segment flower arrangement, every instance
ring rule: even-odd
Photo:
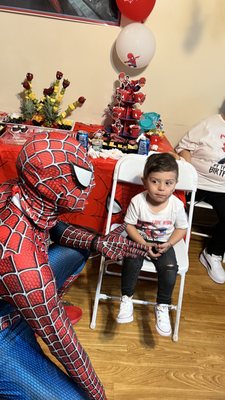
[[[55,80],[51,86],[43,90],[43,96],[38,100],[32,88],[33,74],[31,73],[27,73],[22,85],[24,89],[21,95],[21,104],[20,108],[21,112],[21,116],[24,121],[31,120],[34,125],[41,125],[65,129],[71,129],[72,125],[72,121],[66,118],[78,107],[82,106],[86,99],[82,96],[72,103],[68,105],[66,109],[61,113],[60,107],[66,90],[70,83],[68,79],[63,79],[61,86],[60,85],[64,73],[57,71]]]

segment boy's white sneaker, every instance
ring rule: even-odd
[[[208,274],[214,282],[221,284],[225,283],[225,272],[222,265],[222,257],[213,254],[211,255],[207,253],[206,249],[204,249],[200,256],[200,261],[207,270]]]
[[[169,314],[169,309],[167,304],[158,304],[155,306],[156,324],[156,329],[159,334],[163,336],[170,336],[172,332],[172,331]]]
[[[128,323],[133,321],[133,306],[132,297],[129,297],[125,295],[123,296],[122,296],[121,300],[119,313],[116,320],[117,320],[118,323]]]

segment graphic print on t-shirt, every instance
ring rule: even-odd
[[[150,222],[146,222],[142,221],[139,220],[136,227],[141,235],[145,240],[152,241],[162,241],[165,236],[169,227],[170,229],[173,225],[171,220],[154,220]]]

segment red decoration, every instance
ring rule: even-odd
[[[82,315],[82,309],[80,307],[72,305],[64,305],[64,310],[65,308],[66,313],[72,324],[75,324],[81,319]]]
[[[118,7],[121,13],[128,18],[135,21],[141,21],[147,18],[153,9],[155,4],[156,0],[116,0],[117,4]]]

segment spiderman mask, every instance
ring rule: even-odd
[[[13,193],[18,196],[21,207],[24,213],[29,217],[39,226],[43,228],[54,226],[58,214],[68,212],[79,212],[83,210],[87,199],[94,185],[94,180],[93,167],[88,157],[85,149],[74,138],[67,134],[55,132],[43,132],[35,135],[26,142],[19,155],[17,161],[17,168],[19,179]]]

